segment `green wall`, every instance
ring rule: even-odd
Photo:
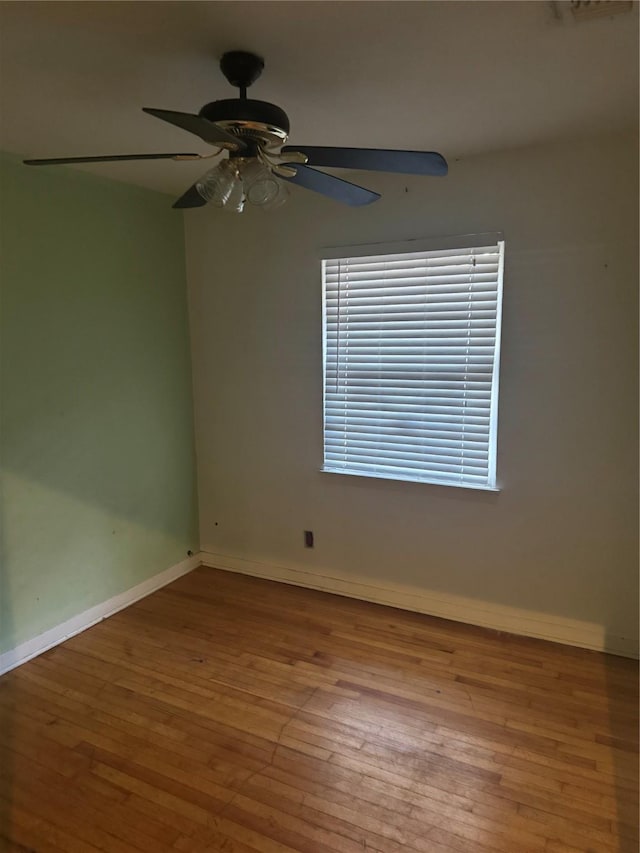
[[[198,551],[197,509],[182,219],[166,196],[65,169],[30,169],[13,157],[0,156],[1,337],[2,561],[0,565],[0,651],[5,651],[185,559],[187,550]]]

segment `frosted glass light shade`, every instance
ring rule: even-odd
[[[277,178],[273,174],[266,166],[256,159],[249,162],[242,170],[242,179],[244,186],[246,198],[251,204],[259,206],[266,204],[275,198],[278,194],[279,187]]]
[[[205,174],[201,180],[196,184],[196,188],[199,194],[208,202],[219,207],[224,207],[227,203],[237,182],[235,169],[230,168],[230,161],[225,160]]]

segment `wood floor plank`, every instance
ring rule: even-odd
[[[35,853],[494,853],[638,853],[638,665],[629,660],[495,632],[240,575],[200,568],[0,679],[0,850]]]

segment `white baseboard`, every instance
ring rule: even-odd
[[[201,565],[328,592],[505,632],[634,658],[638,657],[637,644],[629,638],[612,636],[602,625],[443,593],[430,591],[422,588],[380,581],[360,576],[318,572],[299,567],[286,567],[207,552],[199,552]]]
[[[378,581],[366,577],[311,571],[307,568],[287,567],[207,552],[200,552],[118,595],[89,609],[0,655],[0,675],[20,665],[163,587],[200,565],[323,591],[501,631],[634,658],[638,657],[638,646],[629,638],[612,636],[600,625],[442,593],[436,593],[418,587]]]
[[[195,555],[155,575],[132,588],[109,599],[77,615],[33,638],[24,642],[4,653],[0,654],[0,675],[20,665],[132,604],[194,569],[202,563],[199,556]]]

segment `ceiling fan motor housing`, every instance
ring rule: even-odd
[[[210,102],[201,108],[199,115],[247,141],[255,141],[269,146],[282,145],[287,140],[290,129],[289,119],[284,111],[276,105],[258,100],[240,98],[238,99],[226,99]]]

